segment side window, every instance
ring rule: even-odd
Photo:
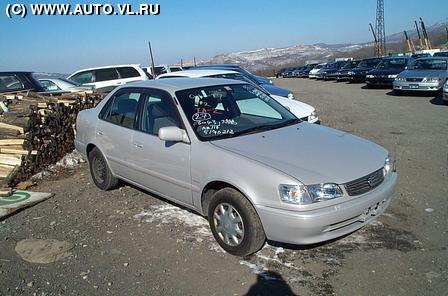
[[[11,75],[7,74],[5,75],[0,75],[0,90],[3,91],[11,91],[23,89],[25,88],[23,83],[21,81],[16,75]]]
[[[117,68],[118,73],[119,71],[120,77],[121,78],[126,78],[139,77],[140,75],[138,71],[135,68],[131,67],[119,67],[121,68]]]
[[[110,122],[129,128],[133,128],[137,110],[138,103],[142,96],[142,93],[138,92],[133,92],[131,91],[118,94],[113,98],[113,102],[107,107],[110,109],[103,113],[103,119]]]
[[[147,94],[145,101],[143,105],[143,111],[141,123],[141,131],[154,135],[158,135],[159,128],[171,126],[175,126],[179,127],[180,125],[179,121],[175,107],[170,98],[167,97],[161,93],[152,92]]]
[[[95,70],[95,82],[107,81],[111,80],[115,80],[119,78],[118,75],[117,70],[116,72],[115,68],[106,68],[108,69],[103,69]]]
[[[80,84],[91,83],[93,80],[93,72],[91,71],[86,71],[77,74],[70,78],[70,80],[74,81]]]
[[[49,80],[41,80],[39,81],[44,88],[45,90],[49,91],[53,91],[60,90],[60,88],[53,82]]]

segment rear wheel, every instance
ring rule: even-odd
[[[247,256],[256,252],[264,245],[266,238],[261,222],[254,208],[248,200],[239,192],[232,188],[224,188],[215,193],[213,196],[208,209],[208,219],[213,234],[216,240],[222,248],[232,255],[241,256]]]
[[[119,180],[115,177],[113,175],[109,168],[107,163],[104,157],[98,148],[94,147],[88,156],[89,160],[89,165],[91,174],[93,181],[98,188],[105,191],[113,189],[118,185]]]

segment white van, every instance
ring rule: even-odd
[[[122,65],[98,67],[79,70],[69,76],[68,79],[85,86],[93,86],[96,90],[107,92],[113,89],[117,86],[125,84],[129,82],[145,80],[148,80],[150,76],[137,64],[131,64],[127,65]]]

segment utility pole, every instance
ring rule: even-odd
[[[377,50],[378,44],[377,37],[375,33],[375,31],[371,23],[369,23],[370,28],[374,38],[374,54],[377,55]]]
[[[414,21],[418,37],[420,45],[420,49],[422,50],[424,49],[423,44],[423,43],[420,32],[419,27],[417,23],[417,21]]]
[[[196,58],[194,56],[194,67],[198,66],[197,65],[196,62]]]
[[[152,43],[148,42],[149,48],[150,53],[151,63],[152,74],[154,78],[156,77],[155,68],[154,60],[152,50],[151,44]]]
[[[376,53],[378,57],[385,55],[386,51],[385,27],[384,16],[384,0],[377,0],[376,18],[375,29],[377,40]]]

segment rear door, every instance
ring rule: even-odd
[[[190,167],[190,144],[179,142],[168,142],[160,140],[158,136],[158,132],[160,128],[170,126],[176,126],[184,129],[181,120],[174,102],[172,98],[168,93],[155,89],[145,90],[145,96],[141,104],[141,108],[139,116],[138,128],[133,134],[133,157],[134,161],[133,166],[137,167],[136,182],[161,195],[175,200],[180,203],[188,205],[192,204],[191,180]]]
[[[103,69],[99,69],[95,70],[95,84],[95,88],[104,91],[111,91],[117,86],[124,83],[120,83],[119,75],[116,69],[114,68],[105,68]]]
[[[138,105],[143,96],[143,90],[136,88],[123,88],[115,93],[106,104],[101,112],[96,129],[96,134],[97,142],[102,152],[105,156],[114,174],[127,179],[134,173],[134,169],[132,165],[134,161],[134,151],[132,138],[135,127],[138,107]]]
[[[126,66],[128,67],[117,67],[116,69],[119,74],[119,83],[121,84],[125,84],[129,82],[142,80],[146,80],[146,75],[143,74],[145,73],[141,73],[134,67]]]

